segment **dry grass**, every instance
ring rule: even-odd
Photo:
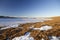
[[[40,40],[42,38],[46,39],[44,40],[49,40],[48,36],[52,36],[52,35],[56,36],[60,36],[60,17],[52,17],[53,20],[43,22],[31,23],[24,24],[18,25],[20,26],[16,28],[11,28],[3,30],[0,30],[0,40],[6,40],[7,37],[11,39],[9,40],[12,40],[12,38],[17,37],[23,35],[24,35],[24,33],[29,31],[30,33],[31,31],[31,36],[34,37],[35,40]],[[53,29],[45,31],[34,30],[30,30],[29,27],[32,25],[34,25],[35,28],[38,28],[45,25],[48,25],[53,27]],[[23,29],[19,28],[20,27],[23,27]]]

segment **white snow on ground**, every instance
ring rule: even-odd
[[[45,25],[47,26],[43,26],[40,28],[35,28],[32,26],[33,27],[29,27],[34,30],[47,30],[52,29],[52,26],[51,26]]]
[[[60,40],[60,37],[52,36],[50,36],[52,37],[48,39],[52,40]],[[41,40],[46,40],[42,38]]]
[[[53,38],[49,40],[60,40],[58,37],[54,36],[51,37]]]
[[[1,30],[9,28],[13,28],[18,27],[18,24],[12,24],[14,25],[9,25],[9,27],[5,27],[0,29]]]
[[[28,28],[32,29],[34,28],[34,25],[33,25]]]
[[[22,36],[20,37],[16,37],[13,39],[11,40],[34,40],[33,37],[30,37]]]
[[[42,30],[47,30],[52,29],[52,26],[49,26],[45,25],[47,26],[43,26],[39,29]]]
[[[34,38],[32,37],[30,37],[30,32],[27,32],[25,35],[18,37],[13,38],[12,40],[34,40]]]

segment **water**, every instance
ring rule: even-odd
[[[12,18],[14,19],[8,18],[0,18],[0,26],[3,25],[7,26],[8,25],[16,24],[27,23],[34,22],[38,22],[42,20],[33,19],[27,18],[29,19],[17,18]]]

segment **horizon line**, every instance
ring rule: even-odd
[[[14,16],[4,15],[0,15],[0,16],[4,16],[15,17],[60,17],[58,16]]]

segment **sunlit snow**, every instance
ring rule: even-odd
[[[42,30],[47,30],[52,29],[52,26],[49,26],[45,25],[47,26],[43,26],[39,29]]]
[[[32,37],[30,37],[30,32],[27,32],[25,35],[18,37],[13,38],[12,40],[34,40],[34,38]]]
[[[47,26],[43,26],[39,28],[29,27],[32,28],[34,30],[47,30],[52,29],[52,26],[51,26],[45,25]]]
[[[59,40],[60,38],[60,37],[52,36],[47,37],[51,40]]]
[[[12,28],[18,27],[18,24],[12,24],[14,25],[10,25],[6,27],[0,29],[1,30],[5,29]]]

